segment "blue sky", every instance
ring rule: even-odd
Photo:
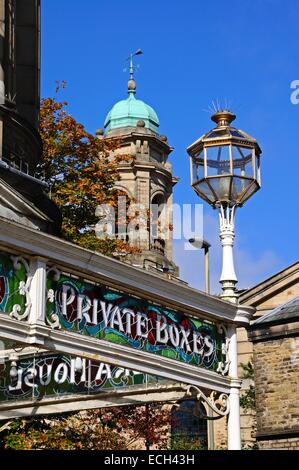
[[[299,141],[299,106],[291,103],[291,82],[299,78],[298,0],[237,0],[208,2],[201,0],[126,1],[82,0],[42,0],[42,96],[53,96],[54,80],[66,80],[68,85],[62,96],[70,103],[70,112],[92,132],[103,125],[106,114],[115,102],[126,97],[127,74],[123,72],[126,57],[139,47],[145,54],[138,57],[139,69],[136,75],[138,97],[154,107],[160,119],[160,132],[167,135],[170,143],[175,149],[170,158],[175,174],[180,180],[175,189],[175,203],[199,203],[189,184],[189,164],[185,148],[214,125],[205,110],[214,99],[230,101],[230,107],[237,115],[236,126],[256,137],[262,149],[262,189],[237,212],[236,225],[236,266],[240,287],[248,287],[298,260]],[[174,244],[176,261],[181,265],[181,276],[196,287],[203,288],[203,262],[201,252],[185,252],[182,243],[178,241]],[[217,281],[221,270],[217,215],[208,205],[204,204],[205,236],[212,242],[211,257],[212,292],[217,292]]]

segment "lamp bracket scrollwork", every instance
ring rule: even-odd
[[[220,231],[220,234],[226,234],[226,232],[233,233],[234,233],[234,229],[236,206],[228,207],[230,206],[224,207],[221,203],[219,210]]]
[[[202,403],[205,403],[217,416],[210,416],[203,414],[201,411],[200,413],[204,419],[213,420],[219,419],[229,414],[229,398],[227,394],[214,391],[212,391],[210,395],[206,396],[199,388],[193,385],[188,385],[186,393],[188,397],[194,395],[193,390],[195,390],[196,394],[196,399]]]

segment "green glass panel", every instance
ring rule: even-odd
[[[61,329],[72,331],[117,344],[159,355],[213,370],[217,370],[218,365],[222,358],[222,344],[225,340],[223,334],[219,334],[216,325],[203,321],[199,321],[179,311],[174,311],[146,300],[109,288],[104,285],[91,283],[81,279],[62,274],[57,281],[56,273],[50,271],[47,280],[48,298],[46,315],[49,323],[53,322],[53,316],[58,319]]]

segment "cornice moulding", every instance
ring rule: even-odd
[[[133,267],[116,260],[80,247],[58,238],[21,225],[0,217],[1,228],[0,243],[3,250],[8,247],[14,252],[42,257],[48,260],[48,264],[59,267],[63,271],[72,273],[98,283],[104,283],[111,287],[130,293],[184,312],[199,318],[204,318],[220,322],[233,322],[244,325],[249,323],[249,314],[247,309],[242,306],[235,305],[173,281],[161,278],[140,268]]]

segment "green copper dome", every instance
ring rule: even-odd
[[[134,80],[129,80],[128,85],[128,92],[129,96],[126,100],[122,100],[116,103],[109,112],[105,120],[104,127],[107,132],[113,129],[127,127],[135,127],[139,120],[143,120],[145,124],[145,127],[158,134],[159,121],[158,117],[153,108],[142,101],[135,98],[136,86]]]

